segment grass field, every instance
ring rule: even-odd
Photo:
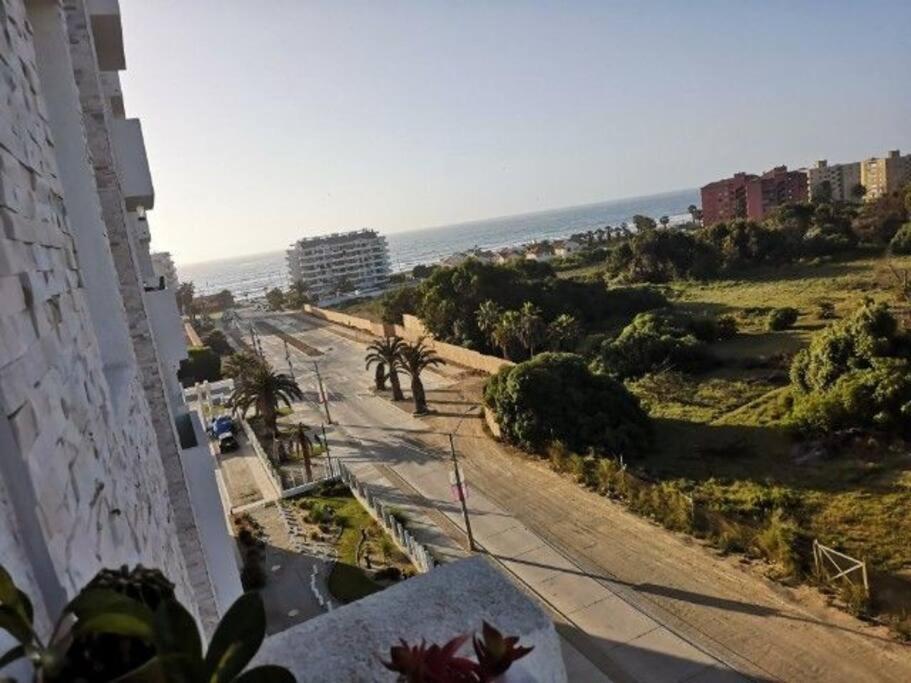
[[[733,339],[712,345],[721,364],[708,374],[694,375],[666,372],[641,378],[629,385],[648,407],[656,423],[656,446],[643,463],[650,474],[671,481],[722,509],[761,512],[778,506],[797,522],[802,533],[870,561],[874,569],[911,576],[911,457],[905,444],[870,436],[828,445],[822,452],[813,452],[796,441],[785,427],[789,357],[830,321],[820,317],[819,303],[832,302],[837,318],[848,314],[867,297],[896,304],[896,279],[888,266],[900,271],[911,268],[911,258],[866,257],[821,264],[802,264],[752,272],[749,277],[700,283],[675,283],[666,288],[669,297],[683,310],[735,315],[741,332]],[[770,333],[764,328],[768,309],[783,306],[797,307],[801,315],[794,329]],[[899,598],[904,608],[911,607],[911,600]]]

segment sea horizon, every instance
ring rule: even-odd
[[[630,221],[635,213],[657,217],[667,214],[675,223],[685,219],[689,204],[699,205],[699,189],[693,188],[654,194],[575,205],[391,232],[375,229],[387,238],[393,272],[410,271],[415,265],[435,263],[449,255],[475,248],[491,249],[567,237],[571,234]],[[256,253],[177,265],[181,281],[192,281],[198,293],[203,294],[228,289],[240,297],[255,295],[273,287],[286,288],[289,284],[285,261],[285,247]]]

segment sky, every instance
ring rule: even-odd
[[[800,167],[825,157],[831,162],[860,160],[900,147],[911,151],[911,1],[790,1],[584,2],[500,2],[237,0],[120,0],[128,70],[121,73],[127,115],[140,117],[156,190],[156,206],[149,216],[155,250],[170,250],[179,264],[281,249],[302,236],[367,226],[391,232],[694,187],[741,170],[758,172],[779,164]]]

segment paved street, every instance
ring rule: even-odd
[[[545,465],[512,454],[484,434],[476,408],[482,379],[450,367],[424,375],[434,415],[419,419],[410,416],[411,403],[396,404],[371,392],[371,374],[364,370],[364,348],[369,338],[363,333],[292,316],[272,315],[270,321],[322,353],[316,357],[289,350],[295,373],[310,401],[298,409],[315,422],[322,418],[312,360],[319,362],[336,424],[328,431],[334,454],[344,457],[360,477],[375,479],[385,495],[420,509],[433,524],[442,555],[465,552],[464,522],[449,488],[448,432],[453,431],[469,485],[472,526],[479,544],[516,582],[550,609],[563,640],[572,680],[606,680],[621,681],[786,680],[911,681],[911,652],[885,636],[884,629],[869,627],[825,605],[812,589],[785,590],[738,566],[737,557],[722,558],[690,539],[667,531],[549,471]],[[277,368],[287,369],[284,346],[276,337],[263,334],[263,350]],[[449,537],[447,549],[439,531]]]

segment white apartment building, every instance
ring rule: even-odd
[[[167,287],[176,291],[179,283],[177,271],[170,252],[155,252],[150,254],[153,269],[156,276],[165,278],[165,283]]]
[[[102,567],[140,564],[160,568],[176,585],[177,594],[208,634],[242,589],[206,434],[197,413],[187,407],[176,374],[187,352],[173,288],[160,286],[150,259],[148,211],[154,207],[154,193],[139,119],[126,117],[118,72],[126,67],[118,1],[114,0],[5,0],[0,6],[0,224],[4,227],[0,241],[0,562],[33,600],[36,625],[44,638],[63,607]],[[0,633],[0,652],[12,647],[5,633]]]
[[[391,269],[386,238],[374,230],[364,229],[356,231],[304,238],[295,242],[287,252],[287,261],[291,282],[303,281],[311,295],[324,303],[379,289],[386,286]]]
[[[816,199],[824,184],[827,183],[831,191],[831,199],[838,201],[859,202],[862,198],[855,195],[855,188],[861,184],[861,162],[828,165],[827,160],[818,160],[815,166],[807,169],[808,189],[808,197],[812,200]]]

